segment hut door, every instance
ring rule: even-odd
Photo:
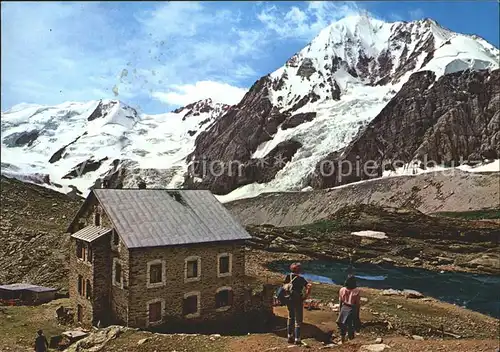
[[[82,306],[78,304],[77,307],[77,320],[78,322],[82,322],[83,318],[83,311]]]

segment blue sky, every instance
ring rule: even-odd
[[[210,96],[219,101],[235,104],[257,79],[281,66],[287,59],[306,45],[323,27],[347,15],[363,12],[387,21],[412,20],[429,17],[453,31],[479,35],[499,47],[499,11],[497,1],[443,2],[436,1],[346,2],[173,2],[5,2],[1,2],[1,111],[21,102],[52,105],[68,101],[84,101],[103,98],[118,98],[146,113],[159,113],[169,111],[176,107]]]

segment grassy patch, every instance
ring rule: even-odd
[[[294,230],[304,230],[316,233],[325,233],[337,230],[340,230],[346,226],[341,222],[342,221],[325,219],[326,220],[320,220],[313,223],[294,227],[290,227],[287,229]]]
[[[54,301],[40,306],[0,306],[0,351],[9,351],[13,352],[22,351],[33,350],[33,345],[36,335],[37,330],[42,329],[49,342],[51,336],[56,336],[69,328],[58,324],[55,315],[55,310],[61,305],[68,305],[68,299]]]
[[[441,216],[460,219],[471,220],[495,219],[500,219],[500,209],[490,209],[486,210],[469,211],[459,212],[441,212],[433,213],[433,215]]]

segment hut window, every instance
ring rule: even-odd
[[[86,260],[90,263],[92,263],[92,257],[93,251],[92,253],[92,248],[89,243],[88,245],[87,243],[87,256]]]
[[[121,264],[116,257],[115,259],[114,257],[114,262],[113,279],[113,283],[118,286],[121,286],[123,289],[122,282],[122,268]]]
[[[81,241],[77,240],[76,243],[76,252],[77,258],[82,259],[83,259],[83,245]]]
[[[220,310],[232,306],[233,294],[232,289],[228,287],[224,287],[217,290],[216,299],[216,308]]]
[[[79,303],[77,306],[77,320],[78,322],[82,322],[83,318],[83,309],[81,305]]]
[[[86,280],[86,297],[87,299],[91,299],[91,285],[90,280]]]
[[[101,224],[101,216],[99,208],[96,208],[96,211],[94,215],[94,222],[95,226],[100,226]]]
[[[150,288],[159,287],[165,285],[166,282],[165,277],[165,261],[161,259],[153,260],[147,263],[147,287]]]
[[[84,280],[82,276],[83,275],[78,275],[78,280],[77,284],[78,290],[79,295],[84,296],[85,293]]]
[[[148,316],[147,321],[148,321],[148,325],[156,325],[161,323],[163,319],[165,312],[165,300],[163,299],[154,299],[147,302],[147,312]]]
[[[161,300],[160,302],[156,302],[149,304],[149,322],[152,323],[156,322],[161,321],[161,305],[162,307]]]
[[[196,281],[200,279],[201,271],[201,258],[196,256],[192,256],[194,257],[189,257],[185,259],[185,281],[187,282],[192,281]]]
[[[227,253],[223,253],[218,255],[218,277],[221,277],[230,276],[232,271],[232,255]]]
[[[195,317],[199,316],[200,312],[200,293],[198,292],[191,292],[184,295],[183,306],[183,315],[189,318],[191,317]]]

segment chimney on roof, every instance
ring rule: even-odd
[[[179,192],[173,191],[174,192],[169,192],[169,193],[175,201],[180,202],[178,203],[184,204],[184,200],[182,198],[181,194]]]
[[[138,183],[138,188],[141,189],[146,189],[146,182],[144,180],[140,180]]]

